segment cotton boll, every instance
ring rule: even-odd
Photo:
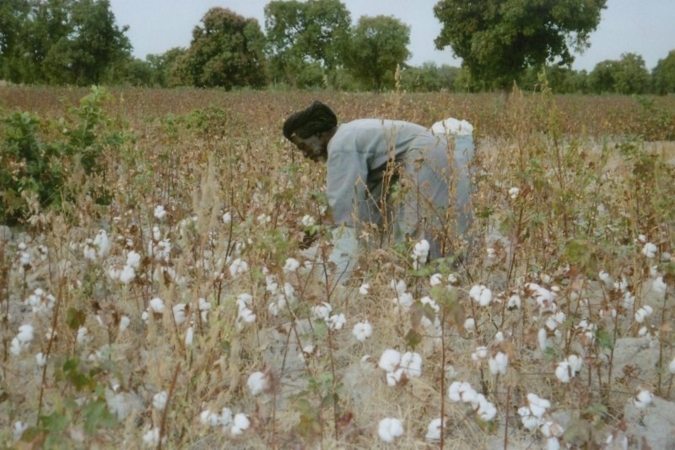
[[[130,323],[130,319],[128,316],[124,315],[122,317],[121,315],[119,326],[119,331],[123,331],[127,329]]]
[[[485,398],[482,394],[478,394],[478,407],[476,411],[478,415],[483,421],[488,422],[492,420],[496,415],[497,410],[495,406]]]
[[[354,327],[352,332],[356,339],[362,342],[372,335],[372,327],[366,319],[365,321],[357,323]]]
[[[370,285],[367,283],[365,283],[360,286],[359,291],[360,295],[368,295],[369,293]]]
[[[328,303],[324,302],[320,304],[312,306],[311,309],[312,315],[315,319],[324,320],[328,319],[332,310],[332,306]]]
[[[250,421],[246,415],[242,413],[239,413],[234,416],[233,424],[231,430],[231,435],[235,436],[243,434],[244,431],[248,429],[250,425]]]
[[[380,421],[378,427],[378,434],[381,440],[385,442],[393,442],[396,438],[401,436],[404,432],[403,424],[399,419],[393,418],[385,418]]]
[[[288,273],[295,272],[300,266],[300,265],[299,261],[293,258],[288,258],[285,263],[285,264],[283,268],[284,272]]]
[[[653,401],[653,394],[646,390],[641,390],[633,399],[634,406],[639,409],[643,409],[650,405]]]
[[[41,352],[38,352],[36,355],[36,362],[38,367],[44,367],[47,363],[47,356]]]
[[[644,246],[641,251],[646,257],[650,259],[654,258],[658,250],[657,246],[651,242],[647,242]]]
[[[153,396],[153,403],[152,403],[154,408],[159,411],[163,411],[165,408],[167,403],[168,397],[168,393],[165,391],[161,391]]]
[[[248,272],[249,268],[248,263],[244,261],[237,257],[230,265],[229,270],[232,278],[236,278],[244,273]]]
[[[211,411],[207,409],[200,413],[200,422],[205,425],[212,427],[218,426],[220,421],[220,415]]]
[[[550,402],[537,396],[538,395],[531,393],[527,393],[527,399],[529,404],[529,408],[532,414],[536,417],[542,417],[543,415],[550,406]]]
[[[15,442],[19,441],[23,435],[23,434],[29,427],[30,426],[26,423],[21,421],[18,421],[14,423],[13,435],[14,441]]]
[[[559,381],[563,383],[569,383],[571,378],[570,374],[571,370],[567,361],[563,361],[558,363],[556,367],[555,374]]]
[[[249,376],[247,381],[247,385],[252,395],[255,396],[263,392],[267,389],[268,385],[268,380],[266,376],[263,372],[254,372]]]
[[[342,329],[346,323],[346,319],[344,314],[340,312],[340,314],[331,315],[328,319],[327,324],[329,329],[336,331]]]
[[[519,309],[521,306],[521,301],[520,296],[514,294],[510,296],[507,302],[507,308],[511,310],[512,309]]]
[[[484,306],[489,306],[492,300],[492,293],[490,289],[483,285],[474,285],[469,292],[470,297],[477,303],[481,306],[486,307]]]
[[[398,366],[401,360],[401,354],[397,350],[391,349],[386,349],[382,354],[378,363],[379,367],[387,372],[393,372]]]
[[[387,372],[385,377],[388,385],[391,387],[395,387],[400,381],[404,373],[405,373],[403,369],[400,368],[396,370],[391,372]]]
[[[156,219],[161,220],[165,217],[166,213],[166,212],[163,205],[157,205],[154,209],[154,210],[153,214]]]
[[[186,346],[191,346],[193,342],[194,336],[194,328],[195,327],[191,326],[186,330],[185,343]]]
[[[467,382],[454,381],[449,387],[448,390],[448,396],[450,400],[454,402],[458,402],[462,401],[462,397],[463,393],[469,391],[473,391],[471,385]]]
[[[491,373],[495,375],[500,374],[505,376],[508,366],[508,356],[502,352],[498,352],[494,357],[490,358],[488,362]]]
[[[675,358],[673,358],[670,363],[669,366],[669,371],[670,373],[675,375]]]
[[[142,439],[145,445],[149,447],[155,447],[159,444],[160,430],[158,427],[154,427],[143,435]]]
[[[486,358],[487,358],[488,350],[487,352],[487,347],[483,346],[480,346],[476,348],[476,350],[472,353],[471,357],[473,361],[480,361]]]
[[[430,276],[430,285],[433,286],[437,286],[442,284],[442,276],[440,273],[436,273]]]
[[[475,319],[471,317],[469,317],[464,321],[463,328],[468,331],[471,331],[475,329],[476,327]]]
[[[441,439],[442,427],[442,421],[440,417],[431,421],[428,427],[427,433],[425,437],[427,440],[434,441],[438,441]]]
[[[402,355],[401,360],[399,366],[404,369],[405,374],[410,378],[416,377],[420,377],[422,373],[422,357],[417,353],[411,352],[407,352]]]
[[[173,306],[173,312],[174,318],[176,325],[180,325],[184,323],[187,319],[186,309],[186,305],[181,303],[182,304],[177,304]]]
[[[136,274],[135,273],[135,269],[129,265],[125,265],[121,271],[119,273],[118,277],[120,281],[124,284],[129,284],[130,282],[134,280]],[[111,276],[114,274],[110,272],[111,278],[115,279]]]
[[[149,303],[149,310],[154,313],[159,314],[163,314],[165,310],[165,306],[163,300],[160,298],[156,297],[152,299],[151,299]]]

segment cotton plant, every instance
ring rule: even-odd
[[[404,431],[403,423],[400,419],[394,418],[384,418],[379,422],[378,427],[378,435],[382,441],[389,443],[393,442],[397,438],[403,435]]]
[[[563,383],[569,383],[576,375],[581,369],[583,360],[578,355],[572,354],[562,361],[556,364],[555,375],[558,380]]]
[[[407,287],[406,283],[402,280],[394,281],[396,280],[390,280],[390,287],[396,292],[396,297],[392,299],[392,303],[396,305],[395,311],[404,310],[402,311],[407,312],[412,305],[414,301],[412,294],[407,292]]]
[[[476,415],[481,420],[485,422],[489,422],[493,420],[497,412],[495,405],[489,401],[487,399],[483,394],[476,392],[468,382],[455,381],[448,387],[448,396],[451,402],[468,404]]]
[[[382,354],[378,363],[378,366],[385,371],[387,384],[392,387],[395,386],[403,380],[408,379],[421,377],[422,373],[422,357],[418,353],[412,352],[407,352],[402,354],[396,350],[392,349],[386,349]]]
[[[24,324],[19,327],[17,335],[12,339],[10,346],[10,351],[13,355],[18,356],[25,350],[29,347],[34,338],[34,327],[30,324]]]

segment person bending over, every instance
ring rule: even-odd
[[[424,238],[429,244],[429,258],[434,259],[452,254],[456,251],[457,241],[466,231],[471,219],[467,198],[457,198],[455,204],[465,211],[454,211],[450,207],[450,181],[456,168],[448,159],[448,143],[445,133],[436,133],[420,125],[405,121],[373,118],[360,119],[338,125],[336,114],[326,105],[316,100],[308,108],[290,115],[284,122],[283,133],[309,160],[327,163],[327,178],[326,193],[335,224],[342,228],[343,243],[353,241],[347,244],[348,261],[339,268],[349,272],[348,264],[355,264],[355,248],[356,236],[371,235],[367,242],[381,247],[403,243],[412,244]],[[372,229],[378,230],[377,239],[372,238]],[[468,192],[462,191],[461,197],[468,197]]]

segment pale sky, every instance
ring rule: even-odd
[[[608,0],[599,25],[590,38],[591,47],[582,55],[577,54],[574,69],[591,71],[598,62],[611,59],[618,60],[622,53],[631,52],[643,56],[648,70],[652,70],[660,59],[665,58],[670,50],[675,50],[675,0]],[[228,8],[245,17],[257,19],[264,33],[264,7],[270,0],[109,0],[119,26],[127,25],[131,28],[126,33],[132,43],[134,56],[143,59],[149,54],[161,54],[174,47],[189,47],[193,28],[201,23],[201,19],[210,8],[218,6]],[[461,61],[453,58],[451,50],[437,51],[433,42],[440,32],[441,25],[433,14],[433,7],[439,0],[350,0],[342,0],[351,14],[352,21],[356,22],[360,16],[388,15],[396,17],[411,27],[411,42],[408,48],[414,55],[407,62],[417,67],[427,61],[460,67]]]

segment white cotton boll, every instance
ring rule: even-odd
[[[13,436],[14,442],[16,442],[20,440],[23,434],[29,427],[30,426],[26,423],[21,421],[18,421],[14,423]]]
[[[407,289],[407,287],[405,281],[401,280],[395,281],[396,280],[391,280],[389,285],[396,293],[401,294],[405,293]]]
[[[78,344],[82,345],[87,343],[89,339],[88,336],[88,329],[85,327],[79,327],[77,333],[77,337],[76,339]]]
[[[498,374],[505,375],[508,367],[508,356],[502,352],[498,352],[494,357],[490,358],[488,362],[489,364],[489,368],[492,374],[496,375]]]
[[[97,257],[96,249],[93,244],[93,242],[91,239],[87,239],[85,242],[83,249],[83,255],[86,261],[87,260],[92,261],[96,261]]]
[[[491,303],[492,299],[492,293],[490,289],[483,285],[474,285],[469,292],[470,297],[481,306],[485,307]]]
[[[256,321],[257,317],[255,313],[250,309],[246,307],[240,309],[238,315],[239,320],[240,320],[245,323],[252,323]]]
[[[166,213],[166,212],[163,205],[157,205],[154,209],[154,210],[153,214],[156,219],[161,220],[165,217]]]
[[[149,310],[157,314],[163,314],[165,310],[165,306],[163,300],[160,298],[156,297],[152,299],[151,299],[149,303]]]
[[[135,269],[139,269],[141,260],[141,255],[138,253],[132,250],[127,255],[126,261],[126,265]]]
[[[639,309],[635,312],[635,318],[636,322],[641,323],[643,323],[645,319],[651,316],[653,312],[653,311],[652,307],[648,305],[645,305]]]
[[[381,440],[385,442],[392,442],[398,437],[402,436],[404,432],[403,424],[402,424],[401,420],[394,418],[385,418],[380,421],[378,427],[378,434]]]
[[[547,438],[547,443],[546,450],[557,450],[561,449],[559,441],[557,437],[549,437],[551,438]]]
[[[263,392],[267,389],[268,383],[267,378],[263,372],[253,372],[248,378],[247,382],[247,386],[253,396],[255,396]]]
[[[432,420],[428,426],[427,432],[426,437],[425,435],[426,440],[434,441],[438,441],[441,439],[442,427],[442,421],[441,417],[436,419]]]
[[[392,349],[386,349],[382,354],[378,363],[378,366],[382,369],[388,372],[392,372],[396,369],[399,364],[401,360],[401,353],[396,350]]]
[[[395,387],[400,381],[404,373],[404,370],[400,368],[392,372],[387,372],[386,374],[386,378],[387,384],[391,387]]]
[[[186,309],[186,305],[181,303],[173,306],[173,312],[174,318],[176,325],[180,325],[186,322],[187,318]]]
[[[154,427],[144,434],[142,438],[145,445],[149,447],[155,447],[159,444],[160,430],[158,427]]]
[[[650,405],[653,401],[653,394],[646,390],[641,390],[633,399],[634,406],[639,409],[643,409]]]
[[[93,242],[94,245],[97,249],[98,257],[102,258],[108,255],[110,251],[111,247],[110,240],[106,231],[101,229],[98,232]]]
[[[353,329],[352,333],[356,338],[358,340],[362,342],[364,341],[372,335],[372,325],[366,320],[363,321],[356,324]]]
[[[219,416],[219,424],[224,428],[229,427],[231,423],[232,424],[234,416],[230,408],[227,407],[223,407]]]
[[[230,264],[229,269],[231,276],[235,278],[248,271],[249,267],[247,262],[237,258]]]
[[[478,403],[478,407],[476,411],[478,415],[483,421],[488,422],[492,420],[496,415],[497,411],[495,405],[488,401],[482,394],[477,394]]]
[[[38,352],[36,355],[36,363],[39,368],[44,367],[47,363],[47,356],[41,352]]]
[[[522,425],[527,429],[531,431],[537,428],[541,423],[541,419],[533,415],[529,407],[524,406],[518,409],[518,413],[521,417]]]
[[[652,290],[662,298],[665,294],[667,289],[667,285],[663,280],[663,276],[659,276],[653,280],[652,285]]]
[[[364,283],[360,286],[359,291],[360,295],[368,295],[369,293],[370,286],[368,283]]]
[[[414,301],[412,294],[404,292],[405,293],[399,293],[398,297],[392,299],[392,302],[401,307],[405,309],[407,309],[411,307]]]
[[[555,370],[555,374],[558,380],[564,383],[569,383],[571,378],[570,369],[568,361],[558,362]]]
[[[422,373],[422,357],[418,353],[410,352],[406,352],[401,356],[401,360],[399,366],[404,369],[404,371],[408,378],[421,377]]]
[[[251,303],[253,299],[252,295],[251,295],[247,293],[242,293],[237,296],[236,300],[235,300],[238,306],[239,310],[247,308],[250,303]]]
[[[479,361],[484,359],[487,358],[488,352],[488,348],[484,346],[480,346],[476,348],[476,350],[472,353],[471,357],[473,361]]]
[[[222,216],[222,220],[224,224],[228,224],[231,223],[232,219],[232,216],[230,212],[228,211],[229,212],[225,212]]]
[[[34,336],[34,329],[32,325],[28,324],[24,324],[19,327],[19,331],[16,337],[20,342],[25,344],[29,343],[33,340]]]
[[[442,284],[442,276],[440,273],[436,273],[430,276],[430,285],[433,286],[437,286]]]
[[[572,375],[576,375],[581,369],[583,361],[582,358],[574,354],[573,354],[569,356],[568,355],[567,361],[572,371]]]
[[[426,262],[430,249],[430,245],[428,241],[423,239],[415,244],[413,252],[414,256],[421,263]]]
[[[193,342],[194,338],[194,328],[195,327],[191,326],[186,330],[185,343],[186,346],[191,346]]]
[[[268,310],[271,315],[276,316],[286,307],[286,300],[283,295],[279,295],[274,299],[272,300],[268,306]]]
[[[207,409],[200,413],[200,422],[204,425],[211,427],[214,427],[220,425],[220,415],[211,411]]]
[[[520,296],[514,294],[510,296],[507,302],[507,308],[510,309],[519,309],[521,306],[521,300]]]
[[[531,393],[527,393],[527,399],[529,404],[529,408],[532,414],[536,417],[541,418],[548,408],[550,408],[550,402],[547,400],[539,397],[535,394]]]
[[[310,215],[304,215],[301,220],[301,224],[305,227],[309,227],[314,226],[316,222],[314,217]]]
[[[511,187],[508,192],[511,199],[516,199],[518,196],[520,192],[520,189],[517,187]]]
[[[606,272],[604,271],[600,271],[598,275],[599,280],[607,284],[609,284],[611,283],[611,279],[610,275]]]
[[[246,415],[242,413],[239,413],[234,416],[233,423],[231,430],[231,434],[235,436],[243,434],[244,431],[248,429],[250,425],[250,421]]]
[[[152,403],[154,408],[159,411],[163,411],[165,409],[168,399],[168,393],[165,391],[161,391],[153,396],[153,401]]]
[[[448,391],[448,396],[451,401],[456,402],[464,401],[463,397],[466,393],[470,393],[466,398],[470,399],[475,396],[475,392],[471,386],[468,382],[455,381],[449,386]]]
[[[135,277],[135,269],[129,265],[125,265],[121,271],[119,273],[119,280],[124,284],[129,284]]]
[[[658,249],[656,245],[650,242],[649,242],[644,245],[644,246],[641,251],[647,258],[654,258],[656,254]]]
[[[500,343],[504,341],[504,335],[502,331],[498,331],[495,335],[494,338],[495,342]]]
[[[128,316],[124,315],[122,317],[121,315],[119,326],[119,331],[125,331],[128,327],[130,323],[130,319]]]
[[[540,348],[542,351],[546,351],[548,344],[547,332],[544,328],[540,328],[538,332],[538,340]]]
[[[340,330],[343,328],[346,323],[346,319],[344,313],[339,313],[341,314],[336,314],[329,317],[327,322],[328,328],[335,331]]]
[[[299,261],[293,258],[287,258],[287,259],[283,268],[284,272],[288,273],[295,272],[300,266],[300,265]]]
[[[471,317],[470,317],[466,319],[465,320],[463,326],[465,330],[470,331],[474,330],[476,327],[475,319]]]
[[[330,314],[332,311],[332,307],[329,303],[323,302],[322,304],[311,306],[311,311],[313,318],[321,320],[325,320],[329,318]]]

